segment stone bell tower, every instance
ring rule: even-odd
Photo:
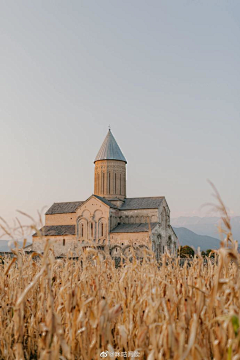
[[[126,197],[126,166],[127,162],[112,133],[110,129],[94,161],[95,169],[94,194],[106,198],[110,200],[118,200],[116,199],[124,200]]]

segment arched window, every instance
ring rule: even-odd
[[[90,226],[91,232],[91,238],[93,238],[93,224],[92,222]]]
[[[114,192],[116,195],[116,174],[115,172],[115,176],[114,187]]]
[[[104,195],[105,191],[105,187],[104,184],[105,186],[104,181],[104,175],[106,174],[102,173],[102,192]]]
[[[157,216],[153,215],[151,217],[151,222],[157,222]]]
[[[100,186],[99,173],[97,175],[97,192],[99,195],[100,191]]]
[[[158,260],[160,259],[160,255],[162,250],[162,243],[161,234],[158,234],[157,237],[157,260]]]
[[[104,234],[104,225],[102,222],[100,228],[101,229],[100,234],[101,238]]]
[[[108,173],[108,193],[111,194],[110,189],[110,173]]]
[[[83,237],[84,235],[84,226],[85,225],[81,224],[80,236]]]
[[[171,236],[169,236],[167,242],[167,247],[170,252],[172,245],[172,240]]]
[[[63,246],[65,246],[65,239],[63,239]]]

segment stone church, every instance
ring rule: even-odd
[[[45,215],[45,226],[33,235],[33,251],[43,252],[46,239],[50,239],[56,256],[63,256],[70,250],[76,254],[85,246],[95,246],[102,250],[108,251],[114,257],[128,254],[133,246],[141,254],[144,248],[149,248],[155,252],[157,260],[166,251],[174,255],[177,248],[177,237],[170,224],[170,211],[165,196],[128,198],[126,194],[126,166],[127,162],[110,129],[95,159],[94,194],[84,201],[54,203],[47,211]]]

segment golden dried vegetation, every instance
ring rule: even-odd
[[[223,212],[223,220],[226,230],[226,237],[216,255],[215,262],[209,259],[205,260],[199,255],[190,262],[180,266],[179,259],[171,259],[167,254],[163,255],[161,265],[157,264],[153,256],[146,258],[141,264],[134,258],[117,269],[111,257],[102,258],[95,249],[89,248],[77,260],[70,257],[56,260],[47,242],[44,255],[37,258],[35,252],[27,256],[22,249],[14,249],[14,258],[4,258],[4,263],[0,265],[0,359],[99,359],[102,351],[108,352],[108,358],[115,358],[117,351],[122,358],[122,352],[138,351],[139,356],[134,359],[172,359],[176,360],[197,359],[236,360],[240,358],[240,287],[239,256],[237,250],[237,243],[232,240],[230,220],[227,214]]]

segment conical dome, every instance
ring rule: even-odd
[[[124,161],[126,164],[127,162],[123,154],[114,137],[112,134],[111,130],[109,129],[108,133],[96,157],[94,162],[101,160],[117,160]]]

